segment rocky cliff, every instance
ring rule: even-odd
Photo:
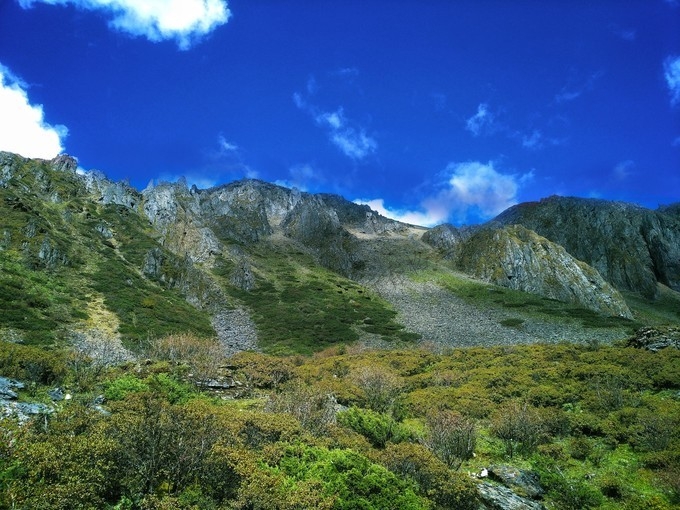
[[[649,297],[655,297],[657,290],[657,282],[680,291],[680,218],[677,204],[654,211],[631,204],[600,200],[553,196],[540,201],[516,205],[501,214],[491,223],[501,225],[520,224],[564,247],[571,255],[595,268],[610,283],[619,289],[638,291]]]
[[[629,318],[633,317],[620,293],[606,282],[596,270],[568,254],[564,248],[520,225],[495,228],[491,227],[458,229],[450,225],[443,225],[430,230],[422,238],[441,251],[457,268],[470,275],[497,285],[575,304],[584,308],[608,315]]]

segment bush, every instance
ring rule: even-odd
[[[332,450],[299,444],[288,447],[283,456],[270,470],[277,470],[288,478],[288,488],[295,492],[295,483],[317,481],[319,493],[333,498],[332,508],[340,510],[371,509],[379,510],[388,509],[420,509],[428,508],[428,502],[417,495],[409,481],[401,479],[381,465],[373,463],[363,456],[350,450]],[[299,506],[295,508],[311,508],[308,506]]]
[[[388,370],[376,367],[368,367],[360,370],[354,377],[356,384],[363,391],[365,406],[379,413],[384,413],[391,412],[394,408],[398,398],[402,393],[404,384],[402,379]]]
[[[474,421],[455,412],[446,410],[428,416],[428,433],[425,440],[425,444],[447,465],[455,470],[459,469],[463,461],[472,458],[476,444],[476,426]]]
[[[143,381],[132,375],[123,375],[108,384],[104,391],[104,397],[110,401],[116,401],[123,400],[128,395],[132,393],[144,392],[149,390],[149,386]]]
[[[380,457],[382,463],[389,469],[401,477],[413,480],[420,487],[420,494],[426,496],[434,502],[437,508],[445,509],[454,508],[460,510],[472,510],[478,508],[478,496],[476,486],[469,476],[459,473],[454,473],[430,451],[420,444],[406,443],[388,444]]]
[[[294,416],[304,428],[315,434],[323,433],[326,429],[336,421],[336,401],[333,395],[312,386],[305,385],[298,381],[288,385],[279,393],[271,395],[265,409],[270,412],[287,413]]]
[[[515,452],[519,451],[526,453],[533,451],[537,445],[544,440],[545,432],[544,422],[538,410],[525,403],[521,403],[517,401],[509,401],[499,407],[492,417],[491,429],[493,434],[504,442],[507,454],[512,458]]]
[[[379,448],[383,448],[388,441],[398,442],[404,439],[409,433],[391,417],[387,415],[370,410],[353,407],[348,410],[343,412],[338,415],[338,423],[347,427],[364,436],[370,441],[372,445]]]

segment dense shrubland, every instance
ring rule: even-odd
[[[26,382],[20,400],[48,403],[47,390],[58,385],[73,393],[73,400],[53,403],[56,412],[40,415],[21,425],[10,419],[0,421],[0,508],[241,509],[350,508],[477,508],[477,480],[470,475],[492,465],[507,464],[535,473],[544,491],[543,503],[550,508],[567,509],[595,508],[672,509],[680,503],[680,350],[668,348],[655,353],[621,346],[586,347],[568,344],[458,349],[439,355],[426,350],[364,351],[351,347],[333,348],[309,357],[278,358],[249,351],[217,364],[214,343],[179,334],[150,344],[146,361],[102,368],[68,352],[0,342],[0,374]],[[201,390],[199,382],[225,368],[240,384],[237,398]]]

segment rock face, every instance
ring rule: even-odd
[[[497,228],[484,228],[460,232],[450,225],[435,228],[425,238],[445,253],[459,269],[481,279],[497,285],[523,291],[564,302],[569,302],[605,315],[632,318],[632,314],[620,294],[600,276],[596,270],[571,256],[560,246],[519,225]]]
[[[538,202],[519,204],[500,214],[492,223],[502,225],[520,224],[562,246],[573,256],[591,265],[610,283],[619,289],[637,291],[648,297],[654,297],[657,292],[657,281],[675,290],[680,290],[680,217],[677,204],[654,211],[630,204],[600,200],[553,196]]]

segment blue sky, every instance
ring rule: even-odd
[[[99,169],[114,180],[125,179],[141,190],[152,180],[174,180],[181,176],[203,188],[249,176],[313,192],[330,192],[365,202],[387,215],[417,224],[472,223],[486,220],[513,204],[556,194],[630,201],[649,207],[680,201],[680,0],[475,0],[315,0],[0,0],[0,149],[48,159],[63,151],[77,157],[83,170]]]

